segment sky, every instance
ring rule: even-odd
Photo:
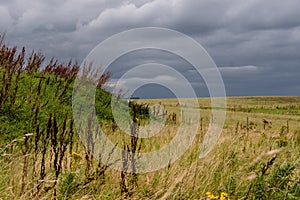
[[[187,35],[202,45],[214,61],[219,69],[223,79],[227,96],[300,96],[300,1],[296,0],[248,0],[244,1],[236,0],[134,0],[30,0],[0,0],[0,34],[6,33],[5,42],[10,46],[26,47],[28,51],[34,50],[40,51],[48,58],[54,57],[64,62],[70,59],[77,60],[80,64],[91,50],[101,42],[113,35],[134,28],[149,27],[160,27],[175,30]],[[169,52],[148,49],[140,51],[131,52],[115,60],[108,69],[113,74],[107,88],[111,89],[121,76],[133,67],[137,65],[155,62],[171,66],[187,78],[198,96],[208,96],[209,94],[201,76],[192,72],[193,66],[185,60]],[[172,97],[172,92],[166,87],[147,84],[136,90],[134,95],[144,97]],[[156,73],[156,78],[163,78],[171,84],[177,82],[171,77],[166,78],[167,74]]]

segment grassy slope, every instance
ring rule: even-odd
[[[7,141],[11,141],[23,135],[25,132],[29,133],[35,130],[37,124],[39,124],[41,129],[45,129],[50,114],[56,114],[59,124],[67,114],[69,119],[72,119],[72,94],[73,82],[69,84],[65,83],[65,78],[59,78],[52,74],[41,72],[39,72],[32,76],[25,73],[21,74],[20,78],[16,101],[13,106],[10,106],[9,101],[0,111],[0,121],[2,125],[0,128],[0,146],[6,145]],[[110,109],[110,94],[101,88],[97,88],[95,95],[97,99],[95,104],[96,112],[101,120],[110,120],[112,116]],[[37,118],[35,124],[32,123],[35,116],[36,108],[38,108]],[[37,92],[40,84],[40,92],[38,95]],[[66,87],[65,91],[62,90]]]

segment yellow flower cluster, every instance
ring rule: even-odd
[[[73,152],[72,153],[72,160],[73,162],[72,169],[75,170],[78,164],[82,158],[82,157],[79,153]]]
[[[74,160],[78,160],[82,159],[82,157],[79,153],[73,152],[72,153],[72,157]]]
[[[216,196],[211,193],[212,192],[207,192],[206,195],[208,199],[209,200],[230,200],[229,195],[227,193],[223,192],[222,192],[220,196]]]
[[[227,193],[223,192],[221,194],[220,200],[230,200],[229,195]]]
[[[210,200],[218,200],[219,198],[219,196],[214,196],[211,192],[207,192],[206,194],[209,199]]]

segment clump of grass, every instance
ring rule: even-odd
[[[61,182],[59,186],[59,194],[58,199],[66,199],[70,198],[72,194],[74,194],[77,188],[76,178],[76,174],[72,172],[68,172],[70,173],[63,174]]]
[[[141,150],[142,145],[142,141],[139,137],[139,122],[138,118],[139,114],[149,114],[147,113],[143,113],[143,109],[142,111],[143,106],[136,104],[131,104],[132,110],[132,117],[133,117],[130,129],[131,130],[130,143],[129,145],[124,143],[124,149],[122,152],[122,161],[121,180],[120,185],[121,189],[121,193],[125,198],[129,197],[133,194],[134,190],[138,185],[138,176],[136,168],[137,161],[136,160],[138,157]],[[130,171],[129,169],[130,166]]]
[[[281,165],[276,165],[272,171],[267,174],[266,172],[273,164],[276,158],[274,157],[264,165],[261,172],[254,180],[251,186],[251,193],[249,190],[247,196],[250,199],[287,199],[285,198],[291,199],[295,199],[299,197],[299,193],[295,193],[295,187],[300,184],[292,178],[295,168],[292,164],[288,163]]]

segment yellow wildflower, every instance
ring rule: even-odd
[[[214,196],[211,192],[207,192],[206,194],[209,199],[210,200],[218,200],[219,198],[219,196]]]
[[[220,200],[230,200],[229,197],[229,195],[227,193],[223,192],[221,194]]]
[[[207,192],[206,195],[208,199],[209,200],[230,200],[229,195],[227,193],[223,192],[222,192],[220,196],[216,196],[211,193],[212,192]]]
[[[72,157],[74,160],[78,160],[82,159],[82,157],[79,153],[73,152],[72,153]]]

